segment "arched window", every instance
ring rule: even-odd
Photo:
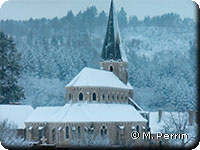
[[[55,129],[56,128],[52,129],[52,142],[55,143],[55,136],[56,138],[55,133]]]
[[[83,93],[79,93],[79,100],[82,101],[83,99]]]
[[[110,100],[110,97],[108,93],[108,100]]]
[[[110,66],[109,70],[112,72],[113,72],[113,66]]]
[[[139,125],[136,126],[136,130],[139,134]]]
[[[108,134],[107,133],[107,129],[104,129],[104,135]]]
[[[103,101],[105,99],[105,95],[103,93],[102,97]]]
[[[114,95],[113,93],[112,98],[114,101]]]
[[[66,139],[69,139],[69,128],[70,127],[66,126],[65,131],[65,135]]]
[[[79,135],[81,131],[80,130],[80,126],[78,126],[78,133]]]
[[[69,94],[69,100],[73,99],[72,98],[72,96],[70,92]]]
[[[103,135],[103,129],[101,129],[101,135]]]
[[[95,91],[92,95],[92,100],[95,101],[96,101],[96,95]]]
[[[101,133],[101,135],[106,135],[107,134],[107,130],[105,126],[102,126],[100,131]]]
[[[26,140],[26,127],[24,130],[24,140]]]

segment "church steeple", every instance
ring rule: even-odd
[[[101,57],[102,60],[106,60],[121,61],[127,61],[125,52],[123,48],[121,40],[120,35],[118,24],[117,17],[114,6],[113,0],[111,0],[110,10],[109,13],[109,17],[108,22],[106,35],[104,41]]]
[[[109,16],[106,34],[104,41],[101,57],[100,66],[101,64],[101,69],[113,72],[124,84],[127,84],[128,80],[128,77],[127,64],[128,66],[126,54],[121,41],[120,35],[117,18],[116,12],[115,12],[113,0],[111,0],[111,2]]]

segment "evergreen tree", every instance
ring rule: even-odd
[[[99,14],[98,19],[98,24],[99,26],[103,26],[105,28],[107,21],[107,17],[105,12],[103,11]]]
[[[24,95],[23,88],[17,85],[18,81],[17,80],[20,74],[21,68],[20,64],[19,63],[20,59],[20,55],[17,52],[17,50],[15,45],[13,42],[12,38],[10,38],[4,34],[5,33],[0,32],[0,103],[3,104],[7,104],[10,102],[16,102],[25,96]]]
[[[138,25],[139,21],[137,17],[138,16],[131,16],[129,19],[129,25],[135,27],[133,26]]]
[[[127,14],[124,9],[123,6],[120,11],[119,13],[118,11],[118,15],[117,13],[118,17],[119,27],[122,28],[128,27],[127,26],[127,21],[128,23],[127,18]]]

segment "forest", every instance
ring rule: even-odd
[[[107,24],[108,14],[102,10],[99,14],[95,6],[91,6],[75,15],[70,10],[64,17],[60,18],[56,17],[52,19],[48,19],[44,18],[40,19],[30,19],[26,21],[0,20],[0,30],[12,37],[19,53],[21,57],[20,62],[22,69],[21,74],[18,79],[18,85],[24,88],[24,97],[20,101],[21,104],[29,104],[34,107],[41,106],[57,106],[65,104],[65,85],[86,66],[90,67],[99,68],[99,62]],[[117,13],[122,40],[127,54],[129,64],[128,68],[130,84],[134,87],[134,99],[144,110],[151,111],[155,111],[159,109],[168,110],[177,110],[181,111],[197,109],[197,44],[196,40],[197,34],[197,26],[195,21],[189,18],[181,18],[178,14],[170,13],[152,17],[146,16],[143,20],[139,20],[136,16],[127,17],[127,14],[123,7]]]

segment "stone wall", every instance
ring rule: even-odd
[[[127,84],[128,80],[128,73],[127,69],[128,63],[123,61],[119,62],[121,61],[102,61],[104,62],[100,62],[101,69],[109,71],[111,71],[125,84]]]
[[[83,95],[83,101],[94,102],[115,103],[128,103],[128,97],[134,98],[133,97],[133,91],[132,89],[128,90],[130,89],[111,88],[101,87],[66,87],[66,100],[67,104],[71,99],[74,102],[79,101],[79,94],[82,93]],[[96,100],[93,100],[93,96],[94,92],[96,96]]]
[[[75,146],[82,145],[99,145],[104,146],[109,144],[110,145],[124,145],[128,146],[140,144],[148,144],[148,142],[141,139],[133,140],[131,137],[131,133],[133,130],[132,126],[133,127],[139,126],[139,131],[142,135],[143,129],[144,126],[146,130],[147,128],[147,123],[145,122],[95,122],[85,123],[81,122],[79,123],[48,123],[42,130],[42,136],[46,136],[44,137],[47,138],[46,143],[51,144],[56,144],[56,146],[60,146],[75,145]],[[38,128],[44,125],[46,125],[42,123],[28,123],[27,125],[26,123],[27,129],[27,139],[35,141],[39,141],[39,132]],[[69,136],[70,137],[66,138],[66,127],[68,127],[69,131]],[[32,131],[28,130],[31,126],[33,127]],[[78,129],[78,128],[80,127],[80,133]],[[41,144],[41,139],[40,142]]]

